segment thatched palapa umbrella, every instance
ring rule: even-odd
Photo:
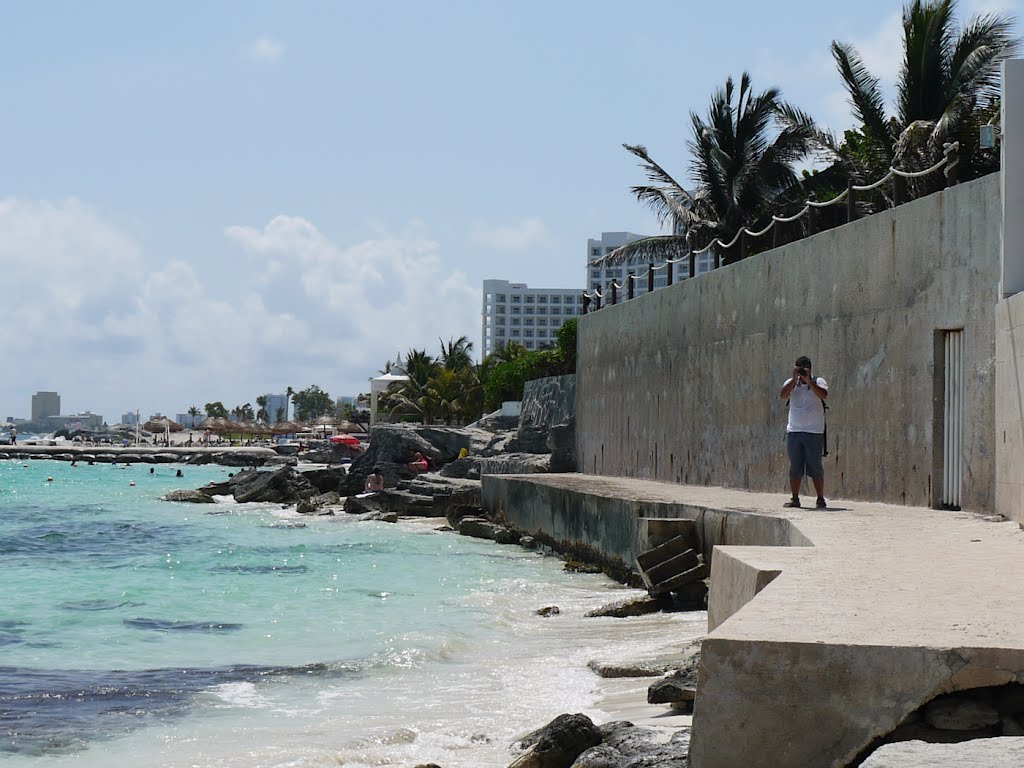
[[[197,427],[197,429],[207,430],[217,434],[221,434],[230,431],[237,431],[238,427],[235,423],[225,417],[208,417],[201,422]]]
[[[295,421],[283,421],[274,424],[271,430],[272,433],[276,435],[294,434],[304,430],[304,425]]]
[[[143,426],[144,429],[151,432],[163,432],[167,431],[174,432],[180,432],[184,430],[183,426],[166,417],[161,417],[149,420]]]

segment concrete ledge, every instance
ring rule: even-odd
[[[1024,681],[1024,535],[1015,522],[991,522],[972,514],[860,502],[834,502],[830,510],[782,510],[785,495],[582,475],[483,478],[484,508],[529,533],[543,533],[562,543],[589,546],[602,555],[629,563],[642,544],[639,517],[692,519],[706,559],[714,551],[709,602],[710,631],[703,644],[690,759],[692,768],[846,766],[923,704],[942,693]]]

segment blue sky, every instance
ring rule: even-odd
[[[757,89],[772,86],[837,132],[852,123],[827,46],[835,38],[856,44],[868,66],[890,86],[900,57],[899,2],[690,2],[686,1],[579,2],[241,2],[6,2],[0,12],[0,79],[3,95],[0,150],[0,286],[5,291],[0,416],[28,416],[32,392],[57,389],[65,412],[89,409],[114,422],[127,409],[174,414],[215,399],[233,408],[265,393],[317,384],[335,395],[353,395],[397,352],[465,334],[479,347],[481,280],[500,277],[540,287],[583,287],[586,239],[607,231],[658,232],[658,222],[628,194],[643,176],[621,143],[643,143],[663,166],[685,179],[688,112],[703,112],[713,89],[747,69]],[[961,0],[961,15],[993,10],[1021,13],[1021,0]]]

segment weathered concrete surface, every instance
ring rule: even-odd
[[[999,302],[996,307],[996,340],[995,349],[996,383],[995,434],[996,468],[996,488],[995,511],[1018,522],[1024,522],[1024,292]]]
[[[484,507],[527,532],[588,539],[595,548],[620,557],[635,534],[628,522],[629,515],[688,517],[696,521],[702,548],[714,546],[709,607],[710,633],[704,641],[690,758],[693,768],[844,766],[925,703],[941,693],[1024,680],[1024,534],[1014,522],[991,522],[972,514],[854,501],[833,501],[829,510],[781,508],[786,495],[579,475],[484,478]]]
[[[540,427],[546,429],[572,418],[575,413],[576,375],[571,375],[547,377],[526,382],[521,409],[519,427]]]
[[[993,174],[654,292],[580,318],[577,379],[577,463],[582,472],[761,490],[776,489],[787,468],[783,441],[787,408],[776,396],[797,355],[808,354],[830,384],[828,489],[837,496],[930,506],[937,505],[941,475],[942,396],[941,353],[936,351],[936,336],[944,329],[964,328],[966,392],[963,444],[963,507],[991,511],[995,497],[994,414],[995,305],[999,279],[1001,212],[999,174]]]
[[[485,475],[482,479],[482,506],[492,516],[521,530],[564,545],[569,550],[580,547],[592,549],[617,567],[632,570],[637,556],[652,546],[649,518],[693,520],[700,551],[707,562],[716,544],[765,544],[783,546],[802,546],[808,543],[784,516],[770,516],[742,508],[746,495],[737,491],[736,504],[729,509],[717,509],[707,505],[699,497],[683,498],[677,493],[677,487],[669,484],[576,474],[539,474],[535,475]]]

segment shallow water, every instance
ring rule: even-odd
[[[169,488],[192,488],[227,475],[223,468],[184,466],[185,478],[174,478],[177,465],[87,466],[45,461],[1,462],[0,477],[0,762],[23,766],[131,764],[137,766],[335,766],[406,765],[434,761],[447,767],[508,765],[512,740],[564,711],[584,711],[600,720],[595,678],[585,665],[589,659],[637,658],[666,646],[678,632],[680,648],[698,631],[692,617],[660,616],[626,620],[582,618],[584,611],[633,594],[601,576],[564,573],[559,559],[436,531],[422,523],[394,524],[355,521],[346,517],[303,518],[276,505],[188,505],[159,501]],[[535,609],[554,603],[561,615],[542,619]]]

